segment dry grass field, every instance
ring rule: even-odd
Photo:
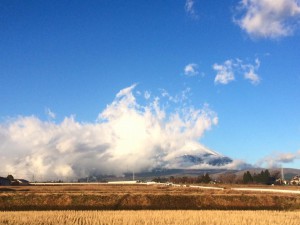
[[[245,192],[233,191],[229,189],[221,190],[211,190],[183,187],[177,187],[150,185],[93,185],[81,186],[72,185],[68,186],[18,186],[0,187],[0,210],[4,211],[29,210],[103,210],[180,210],[211,210],[209,209],[218,210],[300,210],[300,195],[296,194],[289,194],[250,192]]]
[[[140,225],[164,225],[168,224],[177,225],[249,225],[298,225],[300,220],[300,211],[201,211],[203,210],[193,211],[190,210],[186,211],[173,211],[169,210],[165,211],[141,211],[42,211],[0,212],[0,225],[25,225],[29,224],[34,225],[54,225],[58,224],[73,225]]]

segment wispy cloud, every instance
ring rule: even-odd
[[[289,152],[284,152],[286,153],[280,152],[274,153],[271,155],[265,157],[257,162],[257,165],[260,166],[266,166],[270,168],[276,168],[281,167],[283,163],[291,163],[297,160],[300,160],[300,150],[298,151],[293,153]]]
[[[260,64],[260,62],[258,58],[257,60],[256,58],[254,66],[253,64],[241,64],[241,66],[244,71],[244,78],[248,80],[253,84],[256,85],[260,83],[261,79],[256,72],[257,69],[258,71]]]
[[[196,13],[195,6],[195,1],[197,0],[186,0],[185,5],[185,9],[186,13],[192,17],[192,18],[197,19],[198,19],[198,14]]]
[[[151,92],[147,91],[145,91],[144,94],[144,98],[147,100],[149,100],[151,96]]]
[[[228,59],[230,60],[226,60],[223,64],[214,63],[213,68],[217,73],[214,82],[217,84],[221,84],[225,85],[235,80],[235,78],[236,74],[240,74],[244,76],[244,78],[248,80],[254,85],[256,85],[260,83],[261,79],[257,73],[255,72],[259,69],[260,65],[260,60],[258,59],[255,60],[255,64],[245,63],[243,60],[239,59]]]
[[[185,102],[190,96],[191,92],[191,88],[188,87],[179,93],[175,95],[172,95],[164,89],[161,89],[161,95],[162,97],[167,99],[169,102],[176,103],[185,104]]]
[[[251,36],[256,37],[271,38],[275,38],[287,36],[292,35],[295,29],[299,26],[300,16],[300,4],[298,0],[242,0],[239,4],[238,11],[242,13],[240,17],[233,20],[245,31]]]
[[[198,67],[198,65],[194,63],[189,63],[191,64],[186,65],[184,69],[184,73],[185,75],[190,77],[191,76],[195,76],[199,74]]]
[[[215,83],[226,84],[236,79],[235,78],[233,68],[233,61],[231,60],[226,60],[223,64],[219,64],[215,63],[213,66],[213,68],[216,72],[217,70],[217,74],[214,81]]]
[[[56,118],[56,114],[48,108],[45,108],[45,112],[49,119],[55,119]]]

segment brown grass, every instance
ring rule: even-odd
[[[137,210],[154,209],[158,210],[162,209],[166,210],[181,209],[187,210],[192,209],[198,209],[231,210],[235,209],[254,210],[291,210],[300,209],[300,196],[293,194],[261,193],[257,192],[252,193],[232,191],[228,189],[222,190],[207,190],[191,188],[160,186],[128,185],[94,185],[90,186],[42,186],[36,187],[32,186],[14,187],[0,187],[0,210],[102,210],[124,210],[133,209]]]
[[[39,225],[41,224],[46,225],[62,224],[69,225],[79,225],[83,224],[90,225],[132,225],[136,224],[143,225],[164,225],[168,224],[177,225],[181,225],[185,224],[192,225],[208,225],[212,224],[217,225],[279,225],[287,224],[292,225],[298,225],[300,220],[300,211],[289,212],[277,211],[204,211],[198,210],[200,211],[47,211],[7,212],[0,212],[0,224],[13,225],[26,225],[24,224]]]

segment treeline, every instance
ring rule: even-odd
[[[169,178],[165,177],[158,177],[151,180],[157,182],[161,183],[165,183],[169,182],[177,184],[188,184],[207,183],[214,182],[212,183],[234,184],[274,184],[276,181],[280,176],[280,172],[278,171],[273,172],[272,174],[266,169],[267,170],[263,170],[259,173],[256,173],[252,174],[248,171],[246,172],[241,176],[237,176],[236,174],[228,172],[229,173],[224,173],[217,176],[213,176],[213,178],[207,173],[197,176],[198,177],[192,176],[186,176],[178,177],[170,176]]]
[[[164,178],[158,177],[153,179],[152,181],[161,183],[165,183],[169,182],[177,184],[188,184],[205,183],[210,183],[212,180],[208,173],[206,173],[201,175],[200,175],[196,177],[187,176],[177,177],[171,176],[168,178],[162,177]]]
[[[253,175],[248,171],[244,173],[243,178],[243,183],[247,184],[251,183],[262,184],[266,184],[271,185],[269,184],[274,184],[279,177],[280,172],[276,172],[271,175],[269,171],[266,169],[267,170],[263,170],[259,173],[258,174],[254,173]]]

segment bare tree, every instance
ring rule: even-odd
[[[232,173],[222,173],[224,174],[220,174],[218,178],[219,181],[223,183],[228,183],[230,184],[235,183],[237,175],[236,177],[236,174]]]
[[[11,183],[14,179],[14,177],[12,175],[8,175],[7,177],[8,181],[9,179]]]

